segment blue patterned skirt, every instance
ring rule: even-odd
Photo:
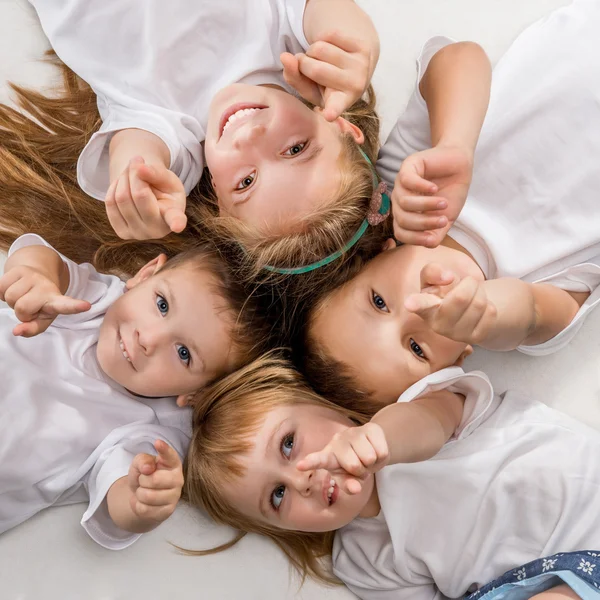
[[[507,572],[499,578],[487,584],[475,592],[466,596],[464,600],[524,600],[558,585],[565,584],[569,585],[575,593],[585,600],[600,600],[600,551],[579,551],[581,552],[562,553],[533,561],[527,564]]]

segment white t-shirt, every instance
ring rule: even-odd
[[[399,402],[411,401],[430,391],[446,388],[466,395],[465,416],[455,435],[434,458],[420,463],[398,464],[385,468],[376,475],[381,511],[377,517],[356,519],[337,533],[333,551],[334,572],[359,598],[371,600],[429,600],[442,597],[457,598],[474,591],[509,570],[533,560],[559,552],[596,549],[600,544],[600,512],[597,507],[600,490],[600,433],[551,408],[509,390],[500,403],[484,373],[474,372],[464,374],[460,368],[452,367],[431,375],[414,385],[400,397]]]
[[[576,0],[573,4],[552,13],[523,32],[494,69],[490,104],[475,155],[474,176],[465,206],[449,235],[469,251],[488,278],[515,277],[530,282],[548,282],[570,291],[589,291],[590,296],[568,328],[547,343],[519,349],[530,354],[545,354],[562,348],[574,335],[591,309],[600,303],[600,172],[596,159],[600,154],[600,52],[594,52],[600,27],[600,3],[594,0]],[[431,145],[428,109],[417,87],[406,110],[400,118],[381,151],[377,169],[386,181],[392,184],[404,158]],[[452,41],[437,36],[426,43],[419,62],[419,81],[434,53]]]
[[[302,25],[306,0],[144,0],[137,2],[114,0],[30,0],[38,14],[43,30],[60,59],[89,84],[98,96],[98,106],[103,122],[100,131],[93,136],[80,157],[78,165],[78,179],[83,191],[103,201],[109,184],[108,147],[112,133],[125,128],[136,128],[152,132],[162,139],[169,149],[171,158],[170,168],[180,177],[188,194],[200,179],[204,165],[203,148],[209,104],[217,91],[232,83],[277,84],[291,91],[283,79],[279,54],[285,52],[298,53],[308,48]]]
[[[191,434],[190,410],[178,408],[173,398],[144,399],[134,396],[104,374],[97,363],[96,351],[99,327],[107,309],[124,292],[124,285],[117,277],[100,274],[89,264],[78,265],[62,256],[69,269],[70,283],[66,295],[91,302],[92,310],[78,315],[59,316],[45,333],[29,339],[13,336],[11,331],[18,322],[11,308],[0,309],[0,415],[0,533],[20,523],[49,506],[89,501],[89,506],[82,519],[82,525],[93,539],[106,548],[119,549],[131,544],[140,536],[119,529],[110,519],[104,499],[111,485],[126,474],[135,455],[142,452],[154,454],[153,444],[156,439],[164,439],[184,458]],[[34,235],[27,235],[18,239],[10,249],[9,254],[24,246],[48,243]]]

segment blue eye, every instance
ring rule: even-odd
[[[419,345],[411,338],[409,343],[411,351],[417,356],[422,359],[426,359],[426,357],[423,351]]]
[[[165,298],[157,294],[156,299],[156,305],[159,311],[162,315],[166,315],[168,313],[169,307],[168,303]]]
[[[375,292],[372,292],[372,301],[376,309],[377,309],[383,312],[389,312],[388,308],[385,301],[380,295]]]
[[[292,434],[288,434],[282,439],[281,446],[281,451],[283,455],[287,458],[289,458],[293,449],[294,442],[294,438]]]
[[[276,512],[278,510],[283,500],[285,493],[285,488],[282,484],[274,490],[271,496],[270,501],[271,505]]]
[[[185,366],[189,365],[191,358],[191,354],[189,350],[186,346],[180,345],[177,346],[177,351],[180,359],[187,365]]]

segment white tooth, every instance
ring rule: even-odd
[[[330,486],[333,486],[331,487],[335,486],[335,480],[332,478],[330,481]]]
[[[332,492],[333,494],[334,488],[333,486],[328,489],[328,493],[331,497]]]
[[[126,358],[128,358],[128,356],[126,352],[124,350],[123,352],[123,356]]]

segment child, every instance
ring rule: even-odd
[[[49,506],[90,500],[82,524],[93,539],[107,548],[118,549],[130,545],[141,533],[153,529],[173,512],[183,484],[180,456],[185,453],[190,436],[189,411],[182,408],[199,388],[253,358],[264,334],[252,313],[252,306],[214,248],[206,244],[168,261],[161,254],[124,285],[117,277],[100,274],[89,264],[77,265],[59,254],[36,235],[25,235],[13,243],[0,284],[0,298],[15,309],[0,309],[1,337],[0,363],[2,430],[0,449],[0,533],[16,525]]]
[[[194,433],[186,463],[185,495],[217,520],[241,531],[267,535],[283,549],[301,571],[326,576],[319,558],[333,549],[333,572],[361,598],[457,598],[478,590],[510,568],[520,580],[533,575],[538,565],[521,565],[559,552],[579,554],[549,557],[539,567],[540,576],[520,583],[520,599],[551,588],[558,598],[574,598],[566,583],[582,598],[598,598],[597,553],[584,552],[599,547],[600,522],[595,505],[600,486],[596,457],[600,449],[600,434],[559,412],[509,391],[500,402],[484,373],[464,373],[457,366],[431,375],[406,391],[396,403],[383,408],[367,424],[362,417],[317,397],[282,360],[262,358],[209,391],[194,408]]]
[[[111,224],[120,237],[129,239],[158,238],[186,227],[185,197],[199,180],[205,162],[210,171],[206,183],[210,183],[222,217],[218,223],[243,243],[257,274],[264,265],[287,269],[300,269],[347,247],[364,220],[370,195],[371,171],[358,147],[361,143],[373,161],[378,147],[379,124],[374,111],[374,98],[359,101],[369,82],[379,54],[378,40],[369,18],[350,0],[248,0],[225,3],[179,1],[166,9],[161,2],[145,2],[139,11],[119,2],[33,2],[43,27],[58,56],[95,89],[103,125],[88,144],[79,161],[79,181],[85,191],[105,202]],[[458,153],[470,157],[487,105],[490,67],[483,51],[474,44],[458,45],[440,59],[444,64],[429,81],[426,96],[439,138],[433,140],[443,155],[446,141],[459,144]],[[292,94],[293,88],[323,109],[312,110]],[[459,174],[470,177],[470,165],[462,161]],[[233,44],[222,44],[233,32],[242,36]],[[39,102],[45,115],[55,104]],[[81,112],[91,109],[77,102],[69,102]],[[461,72],[460,87],[450,83]],[[15,128],[22,130],[24,122],[14,119]],[[116,23],[127,35],[114,34]],[[446,130],[459,136],[447,141]],[[60,119],[74,120],[67,110]]]
[[[317,303],[310,316],[304,356],[307,375],[318,391],[338,402],[358,390],[388,404],[414,382],[436,370],[459,363],[472,351],[471,344],[499,350],[518,348],[528,354],[543,354],[559,350],[567,344],[600,299],[600,241],[595,194],[600,184],[599,172],[591,158],[600,149],[589,125],[599,121],[597,80],[588,75],[600,68],[599,55],[586,50],[595,41],[600,19],[599,3],[579,0],[525,31],[499,65],[499,77],[494,80],[488,128],[482,133],[480,167],[469,202],[441,246],[434,249],[412,246],[396,247],[392,240],[385,244],[383,252],[362,269],[358,275]],[[545,111],[535,111],[529,104],[542,94]],[[515,98],[515,91],[522,80],[530,82],[522,98]],[[553,64],[552,71],[540,70],[540,61]]]

